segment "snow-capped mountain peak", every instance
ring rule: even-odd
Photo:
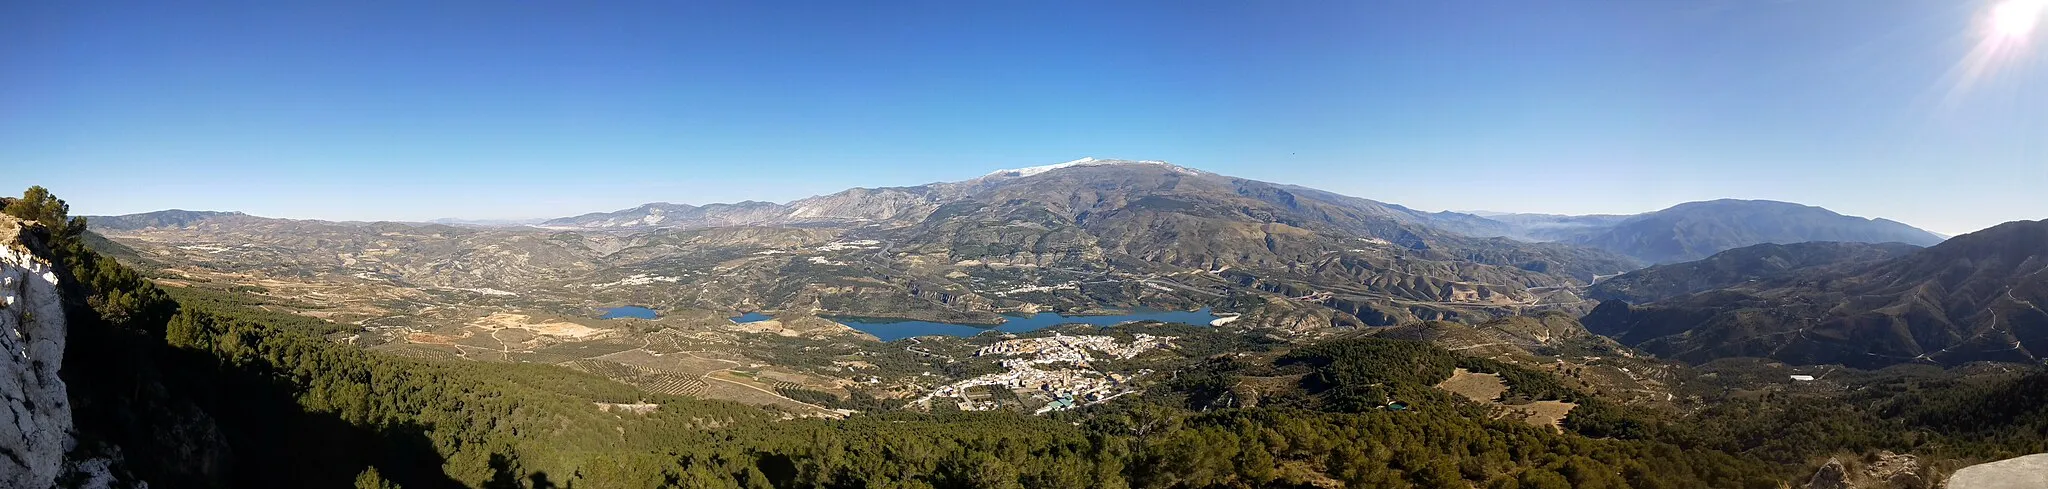
[[[1180,167],[1163,161],[1149,160],[1136,160],[1104,159],[1092,157],[1083,158],[1056,164],[1014,169],[999,170],[986,175],[990,177],[1027,177],[1065,168],[1084,166],[1124,165],[1157,165],[1166,167],[1180,172],[1194,174],[1196,170]]]

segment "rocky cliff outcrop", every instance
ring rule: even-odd
[[[1848,483],[1849,475],[1847,468],[1839,459],[1832,458],[1818,470],[1803,487],[1803,489],[1849,489],[1853,486]]]
[[[1959,470],[1946,482],[1948,489],[2015,489],[2048,487],[2048,453],[2024,456],[1970,466]]]
[[[64,468],[64,458],[72,442],[72,421],[66,386],[59,376],[65,348],[66,326],[63,303],[54,266],[34,251],[42,245],[33,235],[40,226],[0,215],[0,486],[15,488],[51,488]]]

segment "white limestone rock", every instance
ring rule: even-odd
[[[1946,487],[1950,489],[2029,489],[2048,488],[2048,452],[1974,465],[1958,470],[1947,481]]]
[[[35,489],[52,487],[64,468],[65,456],[73,444],[71,412],[65,385],[59,377],[67,330],[57,277],[51,264],[29,252],[27,245],[20,240],[25,224],[12,218],[0,217],[0,358],[0,405],[0,487]]]

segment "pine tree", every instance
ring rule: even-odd
[[[399,489],[400,486],[392,482],[383,479],[375,467],[372,466],[363,471],[356,477],[354,485],[355,489]]]
[[[27,189],[19,199],[6,199],[4,203],[4,212],[17,218],[39,222],[52,231],[55,236],[62,237],[72,236],[82,232],[86,226],[83,218],[72,219],[68,218],[68,205],[42,186],[32,186]]]

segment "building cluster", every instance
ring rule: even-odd
[[[992,398],[977,399],[969,395],[970,389],[977,387],[1006,390],[1048,401],[1038,412],[1054,411],[1105,401],[1128,392],[1127,378],[1121,374],[1100,372],[1091,368],[1091,362],[1099,358],[1129,359],[1149,350],[1170,346],[1174,338],[1137,334],[1132,341],[1124,342],[1110,336],[1092,335],[1071,336],[1056,334],[1049,337],[1006,340],[977,350],[976,356],[1008,356],[1000,362],[1008,371],[980,376],[940,386],[912,404],[929,407],[936,403],[951,403],[963,410],[987,410],[1001,407],[1000,401]]]
[[[1094,359],[1091,351],[1114,359],[1129,359],[1150,350],[1171,346],[1175,337],[1162,337],[1141,333],[1135,334],[1131,342],[1122,342],[1113,336],[1099,335],[1076,335],[1072,336],[1054,333],[1054,336],[1006,340],[979,349],[975,356],[1012,356],[1021,358],[1004,361],[1006,365],[1014,361],[1021,361],[1028,364],[1063,363],[1086,367],[1087,362]]]

